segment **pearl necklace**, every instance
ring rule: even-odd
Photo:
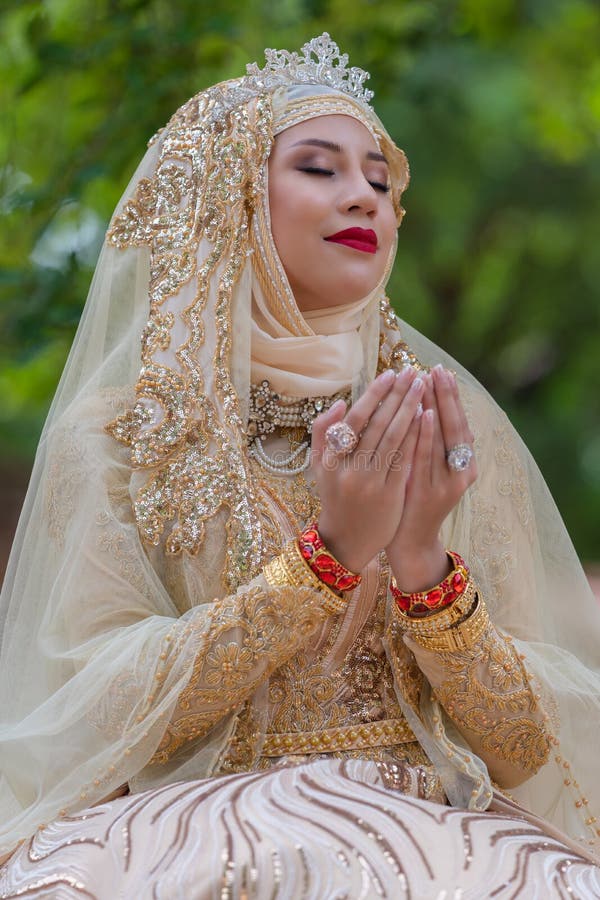
[[[257,435],[253,438],[249,448],[249,455],[253,457],[261,467],[273,474],[291,476],[296,475],[304,471],[309,467],[311,459],[311,451],[309,442],[305,440],[287,455],[281,457],[278,455],[271,457],[265,451],[261,437]],[[304,458],[301,463],[295,466],[292,465],[304,451]]]
[[[249,406],[249,419],[247,429],[247,435],[250,443],[257,437],[263,437],[273,433],[278,428],[300,427],[311,433],[313,420],[321,413],[329,409],[337,399],[343,398],[348,403],[351,395],[348,390],[326,397],[297,398],[280,394],[272,390],[269,382],[265,379],[258,385],[254,384],[250,385]]]

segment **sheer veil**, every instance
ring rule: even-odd
[[[241,592],[259,575],[265,550],[264,525],[248,465],[245,431],[257,308],[265,335],[283,329],[291,338],[325,337],[300,319],[269,234],[266,200],[266,163],[275,133],[296,122],[337,111],[360,119],[371,131],[391,164],[394,204],[401,221],[400,198],[409,178],[406,161],[371,109],[358,75],[351,76],[352,94],[337,79],[327,85],[304,82],[296,69],[280,78],[283,62],[202,92],[184,105],[152,142],[115,213],[67,364],[44,429],[0,599],[0,854],[62,812],[84,809],[128,782],[133,790],[213,774],[231,745],[241,710],[231,708],[183,755],[160,767],[150,764],[210,624],[215,599]],[[469,558],[496,624],[514,636],[552,722],[556,741],[549,764],[514,793],[524,804],[586,842],[596,838],[593,810],[600,810],[595,741],[600,712],[599,611],[553,502],[532,460],[501,411],[467,372],[417,332],[394,319],[383,297],[391,259],[381,285],[358,308],[341,313],[358,316],[346,333],[358,335],[361,362],[347,380],[356,397],[376,372],[381,337],[393,361],[401,361],[406,343],[424,364],[444,363],[457,371],[476,441],[481,477],[443,528],[445,542]],[[416,733],[441,774],[453,803],[483,809],[489,802],[489,778],[448,724],[441,738],[432,725],[438,706],[423,684],[417,708],[397,689]],[[265,679],[251,697],[253,747],[260,745],[269,685]],[[388,653],[406,652],[390,625]]]

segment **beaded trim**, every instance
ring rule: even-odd
[[[277,757],[288,754],[309,753],[324,753],[345,750],[352,750],[380,746],[391,746],[402,743],[414,742],[416,738],[407,722],[403,720],[390,719],[356,725],[342,726],[319,731],[267,734],[261,755]]]
[[[272,390],[268,380],[264,380],[258,385],[252,384],[250,388],[247,435],[250,442],[256,436],[262,437],[272,433],[278,428],[302,428],[311,433],[314,419],[321,413],[326,411],[339,399],[350,400],[350,391],[339,392],[329,397],[298,398],[285,396]]]

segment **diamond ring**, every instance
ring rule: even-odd
[[[464,442],[453,446],[446,451],[446,459],[448,467],[453,471],[460,472],[466,470],[470,465],[474,454],[470,446]]]
[[[336,455],[348,455],[356,446],[359,439],[355,431],[344,420],[333,424],[328,427],[325,433],[325,441],[328,449]]]

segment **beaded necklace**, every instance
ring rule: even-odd
[[[249,453],[258,463],[264,469],[274,474],[292,476],[296,475],[304,471],[309,467],[311,459],[310,443],[308,439],[298,442],[293,440],[292,433],[288,433],[291,451],[286,455],[277,453],[272,456],[268,455],[264,449],[262,438],[257,434],[249,444]],[[304,452],[304,456],[301,462],[294,464]]]
[[[286,396],[273,391],[268,380],[264,380],[258,385],[251,385],[249,400],[249,418],[247,432],[249,442],[257,436],[263,437],[274,432],[276,428],[302,428],[310,434],[314,419],[321,413],[327,410],[339,399],[343,399],[348,403],[350,399],[350,391],[346,390],[329,396],[302,398]]]
[[[331,396],[304,398],[288,397],[272,390],[268,380],[264,380],[258,385],[251,385],[250,389],[249,418],[247,432],[249,453],[263,469],[277,475],[295,476],[309,468],[311,459],[310,436],[314,419],[321,413],[327,410],[339,399],[350,400],[350,391],[339,392]],[[287,434],[290,444],[290,451],[287,455],[280,451],[270,455],[265,451],[263,439],[277,431]]]

